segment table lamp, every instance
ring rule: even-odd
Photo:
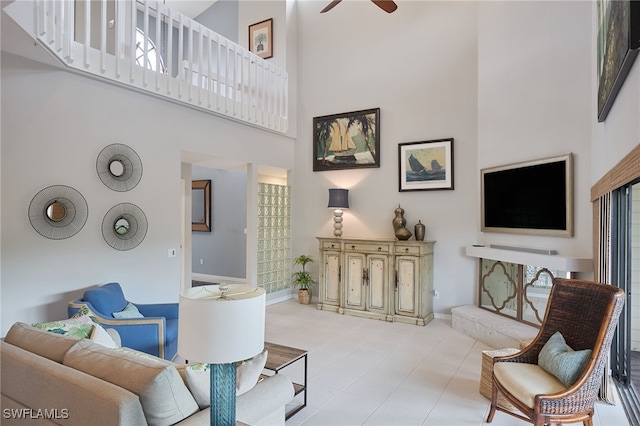
[[[341,189],[333,188],[329,190],[329,199],[328,208],[334,208],[334,236],[338,237],[342,235],[342,217],[343,213],[342,209],[349,209],[348,193],[348,189]]]
[[[229,285],[222,284],[193,287],[185,290],[180,294],[179,307],[179,327],[178,353],[186,360],[210,364],[210,424],[218,426],[234,426],[236,419],[236,362],[251,358],[263,351],[264,345],[266,294],[264,289],[245,285]]]

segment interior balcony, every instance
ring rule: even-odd
[[[269,131],[286,135],[288,128],[288,77],[287,72],[179,12],[166,7],[164,3],[152,0],[24,0],[11,2],[3,8],[4,12],[55,59],[55,64],[73,72],[77,72],[115,84]]]

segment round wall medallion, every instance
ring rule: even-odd
[[[86,223],[88,215],[88,206],[84,197],[76,190],[68,186],[60,185],[56,185],[45,188],[36,194],[30,203],[28,213],[30,222],[34,229],[44,237],[56,240],[69,238],[79,232]]]
[[[146,216],[142,210],[136,205],[129,203],[122,203],[115,206],[108,211],[105,216],[102,223],[102,232],[105,242],[110,246],[118,250],[127,250],[132,249],[139,245],[145,237],[148,228],[148,224]]]
[[[98,175],[100,179],[106,186],[115,191],[122,192],[128,191],[134,188],[141,180],[143,169],[141,159],[134,150],[127,145],[119,144],[111,144],[104,148],[97,157],[96,166]]]

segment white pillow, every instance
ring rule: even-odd
[[[185,369],[186,384],[201,410],[210,406],[210,375],[209,364],[201,363],[188,365]],[[237,363],[236,378],[236,395],[238,396],[251,390],[257,383],[266,363],[268,351],[264,350],[263,352],[248,360]]]
[[[257,355],[251,359],[244,361],[237,367],[236,376],[236,390],[238,396],[249,391],[256,385],[265,366],[268,354],[268,350],[264,350],[262,353]]]
[[[115,342],[111,336],[101,325],[95,324],[94,328],[89,338],[96,343],[111,349],[119,348],[119,345]]]

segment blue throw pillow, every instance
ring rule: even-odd
[[[96,312],[104,316],[109,316],[111,313],[120,311],[124,309],[128,303],[124,296],[122,289],[118,283],[110,283],[85,291],[83,298],[95,308]]]
[[[133,303],[128,303],[125,308],[121,311],[117,312],[113,312],[112,314],[113,318],[122,319],[145,318],[139,311],[137,307]]]
[[[558,331],[551,336],[540,352],[538,358],[538,365],[546,371],[554,376],[567,387],[572,386],[578,379],[582,373],[591,356],[592,350],[590,349],[575,351],[567,345],[562,334]]]

